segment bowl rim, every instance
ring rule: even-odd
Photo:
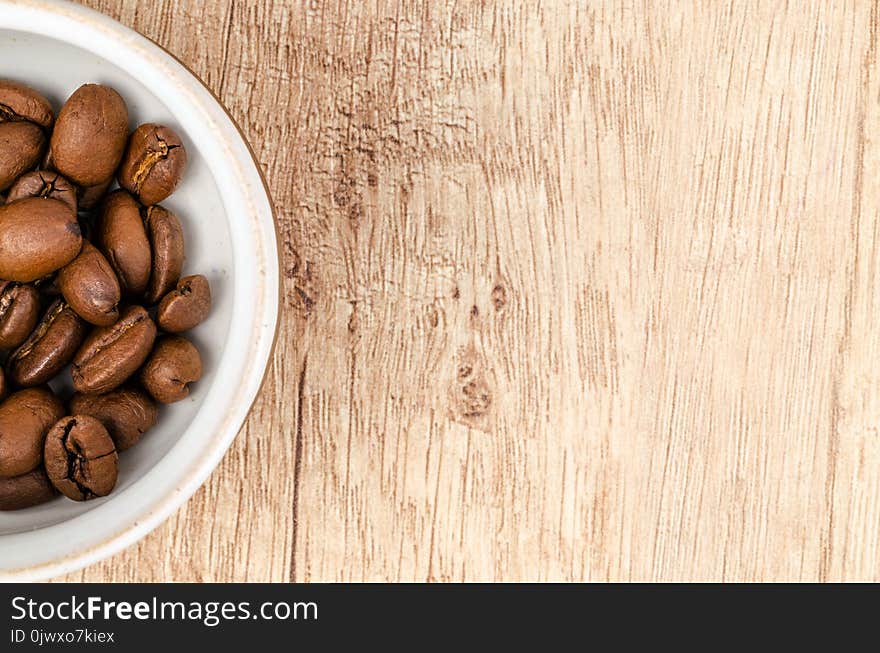
[[[244,424],[269,375],[272,357],[280,332],[281,279],[280,275],[281,237],[276,210],[266,178],[255,153],[242,129],[219,98],[202,79],[176,56],[158,43],[104,14],[66,0],[0,0],[0,14],[9,17],[20,12],[42,14],[48,20],[72,21],[85,30],[96,31],[125,41],[143,65],[171,67],[183,78],[196,83],[199,91],[207,95],[209,103],[201,108],[215,111],[214,118],[226,123],[234,140],[226,145],[241,147],[247,156],[236,160],[243,168],[239,171],[256,183],[241,192],[258,194],[249,198],[254,214],[251,219],[263,229],[254,229],[254,244],[258,247],[257,258],[260,266],[256,274],[264,283],[258,306],[263,310],[253,316],[252,329],[259,336],[252,341],[250,352],[256,352],[255,364],[250,365],[248,376],[240,380],[245,389],[220,428],[219,437],[213,439],[202,457],[184,469],[175,487],[155,497],[143,514],[135,513],[121,520],[122,524],[96,542],[61,557],[14,568],[0,568],[0,582],[38,580],[72,572],[116,554],[144,537],[170,517],[202,486],[221,460]],[[90,47],[88,39],[80,32],[75,38],[61,38],[45,29],[43,21],[35,21],[32,26],[4,20],[2,28],[57,39],[102,57]],[[62,528],[66,521],[46,528]],[[119,66],[131,74],[131,68],[125,65]]]

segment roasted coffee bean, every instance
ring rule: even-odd
[[[27,198],[0,206],[0,278],[12,281],[26,282],[33,281],[61,268],[74,259],[79,252],[82,244],[81,230],[75,216],[64,202],[53,199]]]
[[[76,192],[77,210],[81,212],[85,211],[89,211],[99,205],[106,195],[114,180],[111,176],[111,178],[92,186],[80,186],[74,185]],[[50,155],[46,155],[40,168],[47,170],[54,170],[54,166]]]
[[[95,185],[89,186],[79,186],[71,184],[75,188],[77,205],[77,210],[82,211],[88,211],[94,208],[102,201],[113,181],[112,177]],[[53,171],[55,168],[51,155],[51,149],[48,149],[40,167],[47,171]]]
[[[53,498],[56,492],[43,468],[39,466],[37,469],[22,475],[10,478],[0,478],[0,511],[13,511],[31,507],[45,503]]]
[[[33,330],[40,313],[39,291],[32,285],[6,281],[0,281],[0,349],[9,349],[19,346]]]
[[[141,372],[140,381],[153,398],[162,403],[172,403],[186,398],[189,393],[188,383],[198,381],[202,374],[202,362],[198,351],[192,343],[179,336],[164,336],[157,341],[153,352]]]
[[[139,126],[131,136],[118,173],[119,185],[135,195],[142,204],[149,205],[157,204],[169,196],[180,182],[187,162],[187,154],[180,138],[171,128],[151,123]]]
[[[62,494],[74,500],[83,501],[108,495],[115,487],[118,473],[118,457],[112,440],[103,425],[96,418],[86,415],[66,416],[57,421],[46,436],[44,454],[46,472],[51,482]]]
[[[174,214],[160,206],[152,206],[141,209],[152,252],[151,273],[144,299],[147,304],[154,304],[175,286],[180,277],[184,259],[184,240],[182,228],[178,219]]]
[[[193,275],[182,278],[178,283],[175,290],[168,293],[160,303],[157,314],[157,321],[160,328],[166,332],[177,333],[193,328],[204,320],[210,311],[211,303],[210,285],[206,277],[202,275]]]
[[[86,84],[73,93],[59,112],[50,142],[52,166],[78,186],[89,187],[105,183],[113,176],[125,149],[128,132],[128,114],[125,102],[114,89],[102,85]]]
[[[31,122],[45,129],[50,128],[54,119],[54,115],[50,102],[37,91],[23,84],[9,80],[0,80],[0,122],[15,122],[26,121]]]
[[[88,242],[84,241],[79,255],[58,273],[58,283],[64,297],[70,306],[86,321],[99,326],[108,326],[114,324],[119,318],[118,304],[121,298],[121,290],[115,273],[104,255]]]
[[[0,191],[8,189],[20,175],[35,168],[46,149],[46,130],[52,126],[54,116],[49,101],[32,88],[11,80],[0,80]]]
[[[104,254],[117,274],[123,293],[129,296],[143,296],[149,282],[151,267],[151,250],[144,223],[140,213],[140,206],[129,193],[123,190],[113,191],[104,201],[94,232],[94,243]]]
[[[102,395],[75,394],[70,401],[70,411],[74,414],[89,415],[99,420],[107,430],[113,440],[118,451],[123,451],[132,447],[139,441],[142,435],[156,423],[158,409],[155,403],[144,391],[131,387],[118,389]]]
[[[4,191],[11,187],[18,177],[36,167],[44,150],[46,138],[42,130],[38,125],[28,122],[0,122],[0,191]]]
[[[2,368],[0,368],[0,402],[7,397],[9,390],[9,385],[6,378],[6,375]]]
[[[137,306],[132,306],[125,310],[119,320],[112,326],[98,328],[92,331],[83,343],[72,361],[71,372],[75,390],[82,393],[101,394],[114,389],[127,380],[144,362],[152,349],[156,335],[156,326],[144,308]]]
[[[7,198],[7,202],[12,202],[20,199],[31,198],[44,198],[60,200],[69,206],[75,214],[77,210],[76,188],[57,172],[43,170],[28,173],[20,176],[10,189]]]
[[[49,308],[25,342],[11,354],[7,362],[7,372],[12,380],[22,386],[34,386],[46,383],[56,376],[71,360],[84,338],[87,330],[86,324],[67,304],[63,299],[58,299]]]
[[[0,404],[0,477],[13,477],[22,475],[36,468],[42,462],[44,437],[54,423],[64,415],[64,409],[61,403],[50,390],[41,388],[30,388],[14,393]]]

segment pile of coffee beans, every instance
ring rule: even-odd
[[[35,90],[19,82],[0,80],[0,399],[0,510],[15,510],[43,503],[59,493],[78,502],[108,495],[117,483],[118,452],[131,448],[158,419],[158,404],[178,401],[188,396],[190,383],[200,380],[203,367],[198,349],[181,334],[205,320],[212,304],[208,280],[202,275],[183,276],[184,236],[178,217],[160,204],[179,186],[188,158],[180,137],[168,126],[144,123],[130,134],[128,109],[121,95],[106,85],[86,84],[74,92],[56,115],[50,102]],[[69,368],[72,396],[59,381]]]

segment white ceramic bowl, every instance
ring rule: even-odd
[[[59,498],[47,504],[18,512],[0,512],[0,580],[39,579],[73,570],[117,552],[148,533],[192,495],[218,463],[241,426],[261,384],[274,341],[278,311],[278,254],[271,202],[257,164],[236,125],[204,85],[168,53],[145,38],[105,16],[68,2],[40,0],[0,0],[0,78],[16,79],[36,87],[58,106],[81,83],[95,82],[113,85],[128,102],[132,127],[147,121],[169,124],[182,134],[190,163],[182,185],[164,204],[177,214],[183,224],[187,246],[184,273],[203,273],[211,280],[214,304],[210,318],[191,333],[203,356],[204,374],[187,400],[162,408],[158,424],[137,446],[121,455],[118,488],[107,498],[80,503]]]

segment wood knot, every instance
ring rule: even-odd
[[[310,315],[315,305],[315,300],[302,288],[298,285],[295,285],[292,293],[288,293],[288,303],[298,310],[302,316],[306,316]]]
[[[428,323],[432,328],[436,328],[439,323],[439,312],[434,304],[428,304],[426,307],[426,315]]]
[[[347,329],[350,335],[354,335],[358,331],[359,325],[359,319],[357,301],[352,299],[349,303],[351,307],[351,312],[347,324]]]
[[[507,305],[507,293],[505,287],[500,284],[496,284],[491,293],[491,301],[496,311],[500,311]]]
[[[337,186],[333,193],[333,200],[336,205],[340,207],[344,207],[348,205],[351,200],[352,193],[350,185],[347,181],[343,180]]]
[[[462,416],[466,418],[479,418],[485,416],[492,402],[492,395],[487,385],[483,380],[477,381],[469,381],[461,387],[462,399],[460,407]]]
[[[492,375],[483,358],[471,346],[459,351],[454,369],[454,377],[449,385],[450,415],[456,421],[481,430],[488,430],[492,412],[494,399],[492,385]]]
[[[294,253],[292,265],[285,269],[285,277],[291,282],[286,285],[284,297],[286,304],[294,309],[302,317],[308,317],[312,312],[317,302],[319,290],[313,278],[312,267],[308,261],[302,261],[298,254]]]
[[[292,245],[288,242],[284,242],[284,248],[287,260],[289,258],[289,264],[285,265],[284,274],[289,279],[295,278],[299,271],[301,266],[301,259],[298,253],[294,250]]]

